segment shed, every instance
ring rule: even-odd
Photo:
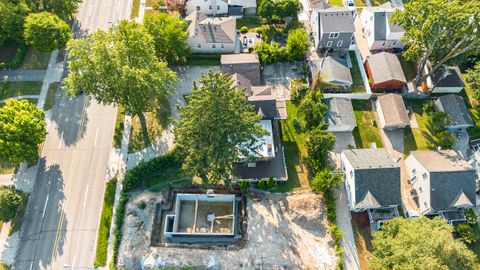
[[[234,74],[237,73],[241,75],[250,81],[252,85],[261,85],[260,74],[260,62],[257,54],[226,54],[221,56],[221,69],[222,73]]]
[[[379,96],[376,102],[376,107],[380,122],[381,127],[388,130],[404,128],[410,125],[410,123],[408,115],[403,99],[400,95],[391,93]]]
[[[381,92],[386,91],[399,91],[406,87],[407,82],[401,66],[400,62],[398,58],[395,54],[384,52],[379,53],[368,56],[367,57],[365,64],[366,69],[372,90],[373,91]]]
[[[325,100],[328,106],[328,111],[326,119],[326,123],[328,124],[328,131],[337,132],[345,132],[352,131],[357,126],[353,108],[351,100],[346,98],[333,97]]]

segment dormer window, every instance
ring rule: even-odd
[[[337,32],[333,32],[329,34],[329,38],[338,38],[339,37],[339,33]]]

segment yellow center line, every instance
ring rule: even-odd
[[[77,134],[77,142],[74,149],[73,156],[72,164],[71,165],[69,177],[68,177],[65,189],[66,189],[66,192],[64,204],[60,207],[61,212],[62,210],[60,218],[56,231],[56,235],[54,245],[52,252],[51,260],[52,264],[56,256],[56,250],[58,246],[58,243],[62,226],[64,221],[65,213],[63,210],[63,206],[66,206],[67,201],[69,192],[69,188],[71,180],[73,177],[73,169],[75,165],[76,159],[76,155],[78,148],[79,144],[84,121],[86,113],[85,107],[86,109],[87,100],[90,98],[86,95],[85,98],[82,110],[82,115],[79,127]]]

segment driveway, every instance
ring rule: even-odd
[[[381,135],[384,146],[384,147],[388,153],[394,157],[403,157],[404,149],[404,129],[387,130],[381,129],[380,130],[380,135]]]
[[[454,146],[453,144],[453,149],[458,152],[462,153],[462,154],[464,158],[468,158],[467,153],[467,152],[469,148],[469,136],[467,131],[466,130],[462,130],[454,133],[455,137],[456,135],[456,140]]]
[[[362,28],[362,24],[359,15],[357,15],[354,20],[355,32],[354,34],[356,43],[359,50],[363,59],[366,59],[367,56],[371,55],[371,54],[368,48],[368,44],[367,40],[364,35]]]
[[[262,85],[268,85],[273,87],[275,91],[277,96],[288,100],[290,99],[290,80],[297,78],[302,78],[302,62],[292,62],[278,63],[264,66],[262,73]]]
[[[46,73],[46,70],[2,70],[4,71],[0,71],[0,80],[15,81],[43,81]]]
[[[342,150],[349,149],[349,146],[352,146],[356,148],[356,146],[352,132],[333,132],[336,138],[336,140],[333,151],[336,153],[341,153]]]

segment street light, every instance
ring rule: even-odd
[[[96,270],[98,269],[94,267],[86,267],[76,266],[75,269],[87,269]],[[71,267],[73,266],[69,264],[65,264],[64,263],[63,268],[71,268],[74,269],[74,268]]]

